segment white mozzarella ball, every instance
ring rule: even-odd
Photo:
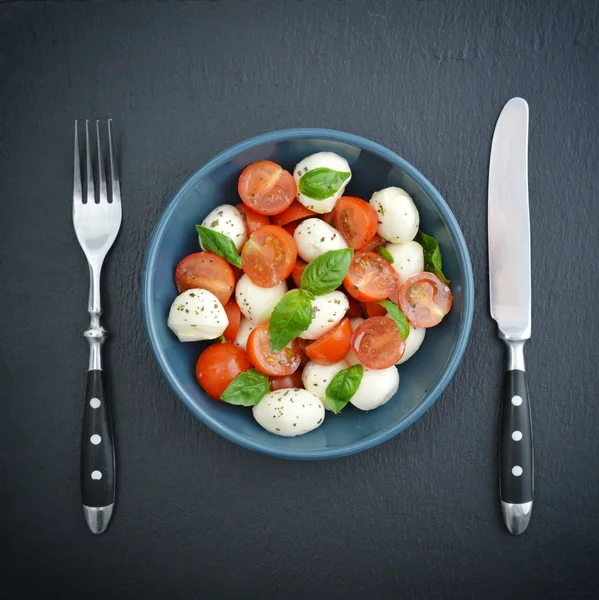
[[[221,303],[215,295],[206,290],[197,288],[185,291],[174,300],[170,310],[167,323],[169,327],[181,342],[189,342],[215,339],[223,334],[229,323],[227,315]]]
[[[406,345],[404,354],[400,360],[395,364],[402,364],[408,360],[418,351],[424,340],[426,332],[426,328],[421,328],[410,325],[410,332],[407,339],[405,341],[405,345]]]
[[[312,311],[313,317],[310,325],[299,337],[303,339],[311,340],[315,340],[321,337],[333,329],[343,318],[349,307],[349,303],[347,298],[343,292],[337,291],[317,297],[312,301]]]
[[[404,244],[391,243],[386,245],[386,248],[392,256],[394,260],[392,266],[398,275],[400,285],[412,276],[424,271],[424,252],[422,247],[417,241],[411,241]]]
[[[298,201],[309,209],[317,213],[322,214],[329,212],[333,209],[338,198],[342,196],[345,188],[351,179],[351,170],[347,161],[339,155],[329,152],[320,152],[307,157],[296,165],[293,176],[298,186]],[[310,171],[319,168],[327,168],[336,171],[350,174],[339,189],[330,196],[322,200],[315,200],[299,192],[301,177]]]
[[[253,283],[246,273],[238,281],[235,292],[236,301],[243,315],[255,325],[258,325],[267,321],[280,300],[286,293],[288,288],[285,280],[271,288],[262,288]]]
[[[302,382],[305,388],[321,400],[326,410],[332,410],[326,397],[326,388],[337,373],[342,370],[348,368],[349,365],[343,360],[331,365],[322,365],[312,361],[308,362],[304,367],[302,374]]]
[[[282,436],[291,437],[304,434],[317,428],[324,421],[325,410],[321,401],[308,390],[296,388],[286,388],[267,393],[253,408],[253,415],[258,424],[271,433]]]
[[[350,349],[344,360],[348,363],[348,365],[352,366],[356,364],[361,364],[352,349]],[[360,317],[356,317],[349,320],[352,328],[352,332],[362,323],[366,320]]]
[[[241,316],[240,325],[237,335],[234,341],[235,344],[246,350],[247,341],[251,332],[255,329],[256,325],[249,321],[245,316]]]
[[[304,261],[309,262],[320,256],[328,251],[348,248],[347,244],[337,230],[320,219],[314,218],[310,218],[301,222],[294,232],[294,239],[296,243],[299,255]]]
[[[391,242],[404,244],[414,239],[419,227],[419,213],[411,197],[403,189],[396,187],[389,187],[374,193],[369,203],[377,210],[378,220],[378,235]]]
[[[364,368],[364,373],[359,387],[350,402],[359,409],[365,411],[373,410],[384,404],[394,395],[398,388],[399,384],[399,375],[397,367],[393,366],[386,369],[379,370],[375,370]]]
[[[223,234],[232,239],[238,251],[240,251],[242,247],[248,239],[245,222],[241,213],[235,206],[226,204],[218,207],[209,213],[200,225]],[[200,245],[203,247],[200,239]]]

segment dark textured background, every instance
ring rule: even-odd
[[[0,4],[0,328],[2,407],[0,422],[2,598],[392,599],[583,599],[599,597],[599,388],[597,312],[599,77],[599,3],[595,1],[267,1],[247,2],[222,0],[211,2],[50,3],[12,2]],[[455,212],[470,247],[478,289],[471,340],[460,369],[441,399],[420,421],[392,441],[363,454],[329,462],[295,463],[259,456],[223,440],[191,417],[163,381],[146,341],[139,303],[140,271],[148,239],[162,209],[187,176],[218,151],[258,132],[296,126],[322,126],[355,132],[398,151],[433,181]],[[486,187],[491,134],[502,104],[516,94],[527,98],[531,110],[530,169],[533,275],[533,338],[527,350],[536,443],[536,506],[530,529],[518,539],[508,534],[498,513],[495,436],[498,419],[502,350],[487,310]],[[71,227],[72,124],[75,117],[114,115],[119,141],[125,213],[120,235],[105,267],[106,323],[110,333],[107,364],[113,392],[119,471],[117,510],[108,533],[99,538],[89,534],[81,513],[78,476],[79,440],[87,349],[81,333],[86,326],[87,267]]]

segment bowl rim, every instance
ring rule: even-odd
[[[464,237],[455,217],[445,200],[429,180],[409,162],[382,145],[357,135],[336,130],[321,128],[293,128],[262,133],[235,144],[219,153],[188,177],[163,210],[153,231],[144,262],[142,274],[142,305],[143,319],[153,353],[160,368],[171,388],[190,412],[211,429],[225,438],[241,446],[259,453],[280,458],[299,460],[317,460],[343,457],[369,449],[390,439],[413,424],[433,405],[452,379],[462,358],[468,341],[473,317],[474,297],[474,281],[470,256]],[[435,203],[455,242],[458,253],[458,261],[463,274],[464,305],[457,340],[443,373],[427,393],[422,402],[411,411],[400,421],[379,432],[347,445],[323,450],[302,450],[277,448],[256,441],[223,425],[191,400],[173,372],[168,366],[166,358],[159,344],[155,327],[150,317],[148,307],[152,301],[151,291],[154,273],[149,267],[155,260],[158,250],[158,243],[169,219],[176,210],[183,197],[211,170],[229,161],[239,153],[259,145],[308,138],[348,143],[373,153],[399,167],[415,181]]]

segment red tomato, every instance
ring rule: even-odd
[[[305,351],[308,357],[314,362],[325,365],[330,365],[340,361],[347,355],[351,347],[352,331],[351,325],[349,319],[345,316],[335,328],[306,347]]]
[[[303,388],[302,377],[301,370],[297,369],[293,374],[279,377],[269,377],[270,385],[270,390],[273,391],[280,389],[289,388]]]
[[[272,225],[267,225],[256,230],[243,247],[241,256],[244,271],[257,286],[268,288],[273,287],[288,277],[291,273],[295,265],[297,256],[297,249],[294,239],[283,228]]]
[[[328,213],[326,213],[321,215],[322,220],[324,221],[331,226],[334,227],[334,212],[332,211]]]
[[[271,376],[279,376],[290,375],[296,371],[300,365],[302,352],[300,347],[295,340],[291,342],[287,346],[277,353],[273,354],[270,349],[270,343],[268,329],[268,323],[263,323],[257,327],[251,332],[247,342],[247,353],[250,360],[256,369],[265,374]]]
[[[297,220],[306,218],[316,214],[315,212],[307,208],[295,199],[292,204],[286,210],[272,217],[272,223],[276,225],[282,226]]]
[[[273,215],[281,213],[290,206],[297,195],[297,185],[292,175],[276,163],[266,160],[261,160],[246,167],[239,178],[238,187],[238,192],[244,204],[254,211],[267,215]]]
[[[266,215],[257,213],[247,207],[242,203],[235,205],[241,213],[246,225],[246,230],[249,237],[256,229],[262,226],[270,224],[270,219]]]
[[[231,343],[235,340],[240,327],[241,312],[239,307],[235,301],[231,299],[224,307],[226,313],[229,321],[229,324],[223,334],[224,338]]]
[[[378,221],[376,210],[367,202],[359,198],[350,196],[341,196],[336,203],[333,212],[334,227],[339,231],[349,247],[357,250],[363,247],[371,241],[376,234]]]
[[[302,221],[294,221],[283,226],[283,229],[286,231],[293,237],[295,231],[301,222]]]
[[[409,322],[418,327],[428,328],[438,325],[451,308],[453,300],[450,288],[433,273],[423,272],[413,276],[404,282],[399,291],[399,306],[406,316]]]
[[[175,283],[179,293],[191,289],[198,288],[207,290],[213,293],[224,306],[229,300],[233,292],[235,284],[235,277],[232,267],[222,258],[210,252],[199,252],[188,255],[178,265],[175,271]]]
[[[301,353],[300,367],[304,367],[310,360],[306,353],[306,348],[311,342],[310,340],[306,340],[298,337],[295,341],[300,349]]]
[[[354,255],[348,272],[343,283],[348,293],[359,301],[366,302],[373,302],[386,299],[398,286],[398,275],[388,261],[375,252],[362,250]]]
[[[380,316],[384,316],[387,314],[387,310],[379,304],[374,302],[368,303],[363,303],[364,311],[368,317]]]
[[[362,306],[357,300],[350,296],[346,296],[349,302],[349,308],[345,315],[349,318],[361,318],[363,315]]]
[[[251,368],[251,364],[242,348],[232,343],[222,343],[218,342],[209,346],[201,353],[196,365],[196,379],[208,395],[218,400],[235,377]]]
[[[301,280],[302,275],[307,263],[300,258],[297,258],[295,265],[292,271],[291,275],[295,284],[299,289]]]
[[[390,318],[379,316],[369,318],[357,327],[352,336],[351,347],[359,361],[367,368],[376,369],[384,369],[395,365],[401,358],[405,351],[405,343],[400,334],[397,326]]]
[[[371,251],[375,252],[382,246],[386,244],[385,240],[379,235],[375,234],[371,241],[360,250],[367,251]]]

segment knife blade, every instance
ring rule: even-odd
[[[504,376],[500,441],[500,459],[499,472],[501,509],[507,527],[512,534],[520,534],[527,528],[532,511],[534,487],[534,470],[531,416],[523,350],[525,342],[531,337],[531,274],[528,181],[528,133],[529,111],[526,101],[521,98],[513,98],[505,104],[496,124],[491,148],[488,195],[488,220],[490,307],[491,316],[497,323],[499,336],[507,345],[507,369]]]

